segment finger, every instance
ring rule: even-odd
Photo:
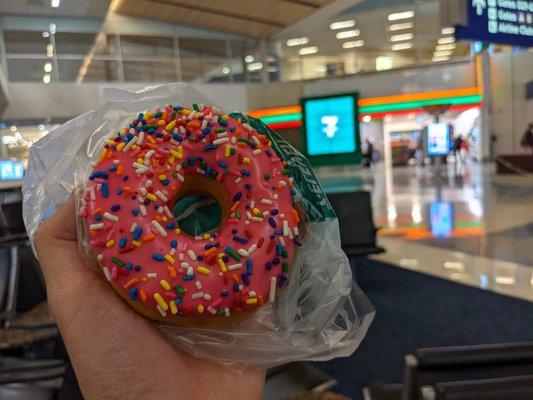
[[[58,208],[53,216],[40,227],[38,229],[38,234],[61,240],[76,240],[77,236],[76,227],[76,220],[74,196],[72,194],[67,201]]]
[[[82,263],[78,251],[78,246],[76,238],[76,223],[74,198],[71,196],[64,204],[60,206],[54,215],[47,221],[37,229],[34,242],[36,251],[39,261],[47,282],[47,286],[61,280],[66,277],[70,277],[71,273],[79,270],[83,272],[84,268],[79,268]]]

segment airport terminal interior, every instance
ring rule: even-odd
[[[353,353],[328,358],[328,352],[268,365],[261,399],[402,400],[533,399],[533,0],[0,0],[0,399],[93,399],[80,380],[74,359],[49,308],[45,282],[34,249],[34,227],[52,215],[57,205],[51,201],[45,218],[34,222],[31,199],[67,198],[80,180],[69,148],[62,155],[42,150],[45,142],[64,140],[91,134],[69,120],[87,121],[92,111],[124,101],[123,111],[145,94],[163,93],[181,83],[220,110],[245,114],[262,129],[275,132],[273,140],[303,153],[314,173],[312,189],[326,194],[339,226],[340,242],[355,283],[367,301],[365,317],[349,316],[358,333]],[[206,203],[201,197],[178,216],[173,209],[178,226],[201,213]],[[63,168],[36,193],[40,178],[63,156]],[[220,114],[222,128],[215,143],[234,143],[224,136],[228,116]],[[249,136],[240,143],[261,154],[259,139]],[[334,228],[323,241],[339,244],[339,233]],[[263,220],[263,214],[252,204],[248,219]],[[166,236],[165,229],[154,220],[153,234]],[[251,274],[251,260],[242,279],[246,286]],[[144,119],[140,109],[130,116],[136,123]],[[188,120],[205,109],[195,104]],[[242,192],[233,198],[232,219]],[[124,146],[140,149],[142,138]],[[170,142],[179,145],[183,139],[175,132]],[[239,164],[250,164],[250,159],[239,154]],[[205,229],[195,231],[199,241],[207,234]],[[286,250],[281,236],[277,256]],[[225,392],[225,398],[239,400],[240,396]],[[275,229],[275,210],[268,221]],[[148,167],[137,164],[137,175]],[[104,386],[98,398],[108,398]],[[173,262],[174,248],[165,260]],[[139,131],[133,123],[129,135]],[[181,310],[177,300],[170,307]]]

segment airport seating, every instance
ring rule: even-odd
[[[12,203],[7,206],[3,204],[1,208],[0,223],[0,293],[0,399],[26,399],[45,400],[54,399],[63,382],[65,371],[65,361],[60,357],[54,357],[58,339],[57,327],[50,318],[45,301],[46,297],[43,277],[24,230],[22,222],[20,203]]]
[[[363,256],[371,254],[376,254],[384,252],[384,249],[378,246],[376,242],[376,235],[378,228],[374,225],[370,192],[365,191],[355,191],[357,192],[335,193],[331,193],[327,195],[331,205],[338,217],[342,248],[350,256]]]
[[[369,400],[401,400],[438,399],[437,394],[442,393],[443,399],[457,399],[450,394],[461,389],[461,381],[465,386],[465,393],[469,390],[475,392],[476,381],[487,380],[493,384],[486,386],[487,390],[493,388],[494,394],[487,393],[486,397],[476,398],[493,398],[489,395],[496,395],[500,387],[513,386],[507,383],[522,376],[529,383],[527,376],[533,371],[533,342],[517,343],[420,349],[405,357],[404,383],[400,384],[387,384],[380,382],[373,382],[364,390],[365,398]]]
[[[499,378],[464,381],[458,381],[438,383],[432,386],[427,386],[422,388],[422,393],[424,400],[474,400],[478,399],[489,400],[529,400],[533,398],[533,375],[527,375],[525,376],[518,376]]]

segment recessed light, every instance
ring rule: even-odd
[[[308,43],[309,42],[309,38],[307,37],[300,37],[298,38],[294,38],[287,40],[286,44],[290,47],[295,46],[304,45]]]
[[[257,71],[262,69],[263,68],[263,64],[260,62],[256,62],[254,63],[250,63],[247,67],[248,70],[254,72],[252,71]]]
[[[244,61],[247,63],[252,63],[255,59],[253,55],[247,55],[244,57]]]
[[[399,23],[390,25],[388,29],[390,30],[388,31],[395,31],[399,30],[410,29],[414,27],[414,23],[412,22],[407,22],[403,23]]]
[[[43,83],[48,84],[50,83],[51,79],[51,78],[50,74],[45,74],[42,79]]]
[[[440,44],[446,44],[455,43],[455,38],[453,37],[445,37],[438,39],[437,43]]]
[[[452,55],[454,53],[451,51],[435,51],[433,54],[434,57],[448,57]]]
[[[340,21],[334,22],[330,24],[330,29],[333,30],[349,28],[355,26],[355,20],[346,20],[344,21]]]
[[[444,35],[450,35],[455,33],[455,28],[453,27],[449,27],[447,28],[442,28],[441,30],[441,34]]]
[[[410,49],[413,47],[413,43],[412,42],[409,42],[405,43],[401,43],[392,45],[391,48],[394,51],[398,51]]]
[[[229,74],[231,71],[229,67],[223,67],[222,69],[222,73],[225,75]]]
[[[45,125],[43,124],[39,124],[38,127],[39,130],[41,131],[45,130]]]
[[[364,46],[365,43],[364,40],[355,40],[357,41],[352,41],[344,42],[342,45],[343,48],[346,49],[360,47]]]
[[[11,131],[13,132],[17,131],[17,127],[14,125],[13,124],[10,128]]]
[[[339,32],[336,34],[336,38],[339,39],[344,39],[348,38],[355,37],[359,36],[360,32],[360,30],[356,30],[358,29],[354,30],[351,30]]]
[[[55,34],[56,32],[56,27],[57,27],[55,23],[50,23],[49,28],[50,35],[51,34]]]
[[[454,50],[456,48],[456,44],[454,42],[453,44],[437,45],[435,48],[435,50],[439,51],[446,50]]]
[[[316,46],[311,46],[307,47],[302,47],[304,48],[299,49],[298,54],[303,55],[313,54],[318,52],[318,47]]]
[[[414,11],[407,11],[405,12],[393,13],[388,15],[388,20],[390,21],[394,21],[404,19],[412,18],[414,15],[415,14]]]
[[[390,37],[391,42],[395,42],[409,40],[413,39],[414,35],[412,33],[408,33],[406,34],[394,35]]]
[[[48,62],[44,64],[44,68],[43,68],[45,72],[51,72],[52,70],[52,63]]]
[[[42,33],[42,37],[44,38],[48,38],[50,35],[48,31],[43,31]]]
[[[50,4],[52,8],[58,8],[60,6],[61,0],[51,0]]]
[[[373,118],[369,115],[365,115],[366,116],[363,116],[362,120],[364,121],[362,122],[369,123],[372,119]]]
[[[443,56],[441,57],[432,57],[431,61],[436,62],[447,61],[451,58]]]

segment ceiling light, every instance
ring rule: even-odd
[[[456,44],[454,42],[453,44],[439,45],[436,46],[435,50],[439,51],[446,50],[454,50],[456,48]]]
[[[48,84],[50,83],[51,79],[51,78],[50,74],[45,74],[42,79],[43,83]]]
[[[369,123],[372,119],[373,118],[369,115],[365,115],[366,116],[363,116],[362,120],[364,121],[362,122]]]
[[[42,37],[44,38],[48,38],[50,35],[48,31],[43,31],[42,33]]]
[[[412,18],[414,15],[415,14],[414,11],[407,11],[405,12],[393,13],[388,15],[388,20],[390,21],[394,21],[404,19]]]
[[[448,57],[452,55],[454,53],[451,51],[436,51],[433,53],[433,57]]]
[[[327,68],[326,66],[320,65],[321,66],[316,66],[314,69],[315,72],[323,73],[327,72]]]
[[[51,34],[55,34],[56,32],[56,24],[54,23],[50,23],[49,28],[50,35]]]
[[[391,36],[390,39],[393,42],[395,42],[409,40],[413,39],[414,35],[411,33],[405,33],[407,34],[403,34],[395,35]]]
[[[51,3],[50,4],[52,8],[58,8],[60,6],[61,0],[51,0]]]
[[[316,46],[311,46],[307,47],[302,47],[304,48],[299,49],[298,54],[303,55],[313,54],[318,52],[318,47]]]
[[[254,63],[250,63],[247,67],[248,70],[252,72],[255,71],[261,70],[263,68],[263,64],[260,62],[256,62]]]
[[[44,64],[44,71],[47,72],[51,72],[52,70],[52,64],[49,62],[48,62]]]
[[[330,29],[333,30],[349,28],[355,26],[355,20],[347,20],[345,21],[340,21],[334,22],[330,24]]]
[[[53,44],[49,43],[51,44],[47,44],[46,49],[47,55],[49,58],[53,57],[53,52],[54,48]]]
[[[252,63],[255,59],[253,55],[246,55],[244,59],[245,62],[248,63]]]
[[[358,29],[354,30],[351,30],[339,32],[336,34],[336,38],[339,39],[344,39],[359,36],[360,32],[360,30],[356,30]]]
[[[229,67],[223,67],[222,69],[222,73],[225,75],[229,74],[231,71]]]
[[[390,26],[389,27],[389,31],[400,31],[403,29],[410,29],[416,25],[411,22],[402,22],[398,24],[393,24]]]
[[[304,45],[308,43],[309,42],[309,38],[307,37],[300,37],[298,38],[294,38],[287,40],[286,44],[290,47],[295,46]]]
[[[455,38],[453,37],[445,37],[438,39],[437,43],[440,44],[446,44],[455,43]]]
[[[431,61],[434,62],[448,61],[451,58],[447,57],[432,57]]]
[[[345,49],[360,47],[364,46],[365,43],[364,40],[357,40],[355,41],[351,41],[343,43],[342,46]]]
[[[13,132],[17,131],[17,127],[14,125],[10,127],[10,130]]]
[[[450,35],[455,33],[455,28],[453,27],[449,27],[447,28],[442,28],[441,30],[441,34],[444,35]]]
[[[39,124],[38,127],[39,130],[41,131],[45,130],[45,125],[43,124]]]
[[[413,47],[413,43],[411,42],[407,42],[405,43],[395,44],[391,46],[391,49],[394,51],[398,51],[410,49]]]

